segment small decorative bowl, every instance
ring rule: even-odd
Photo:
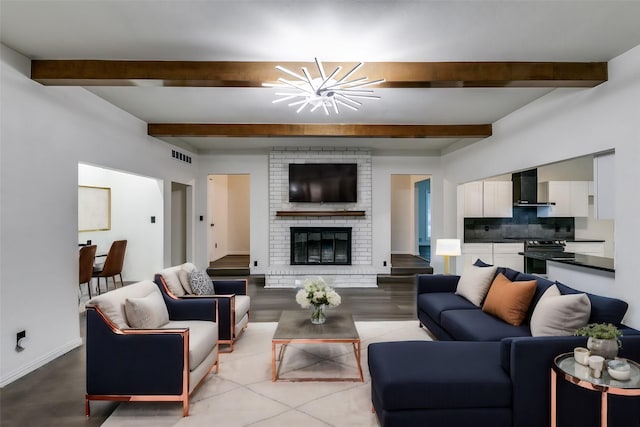
[[[621,359],[615,359],[607,362],[607,370],[609,374],[612,378],[617,380],[624,381],[629,379],[631,374],[630,366],[625,360]]]

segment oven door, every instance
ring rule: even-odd
[[[529,257],[525,257],[525,273],[529,274],[546,275],[547,271],[546,264],[546,260],[542,260]]]

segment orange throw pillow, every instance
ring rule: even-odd
[[[514,326],[522,325],[536,290],[536,281],[511,281],[501,273],[496,276],[492,283],[482,309],[486,313],[493,315]]]

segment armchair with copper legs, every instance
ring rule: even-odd
[[[86,317],[86,400],[85,404],[86,416],[90,415],[90,401],[100,400],[123,401],[167,401],[182,402],[184,417],[189,414],[189,400],[195,389],[208,378],[211,372],[218,372],[218,338],[217,303],[212,297],[187,300],[169,300],[164,298],[155,283],[149,279],[122,287],[92,298],[87,304]]]
[[[164,269],[155,275],[155,281],[166,299],[178,300],[211,297],[217,300],[219,313],[218,321],[219,327],[219,343],[228,345],[227,352],[232,352],[236,341],[249,324],[250,298],[248,294],[248,283],[247,279],[212,280],[214,291],[214,295],[194,295],[188,284],[190,273],[197,268],[191,263],[186,263]]]

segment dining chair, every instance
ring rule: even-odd
[[[105,288],[108,292],[108,278],[111,277],[114,283],[114,288],[118,287],[115,276],[120,276],[121,287],[124,285],[121,273],[123,266],[127,240],[119,240],[113,242],[106,257],[104,264],[95,266],[93,269],[92,277],[96,277],[98,281],[97,285],[98,293],[99,295],[101,293],[100,282],[100,278],[105,277]]]
[[[81,288],[82,284],[87,283],[89,298],[92,298],[91,291],[91,282],[93,275],[93,269],[95,260],[95,256],[97,247],[96,245],[86,245],[81,247],[79,251],[79,284],[80,292],[82,291]]]

